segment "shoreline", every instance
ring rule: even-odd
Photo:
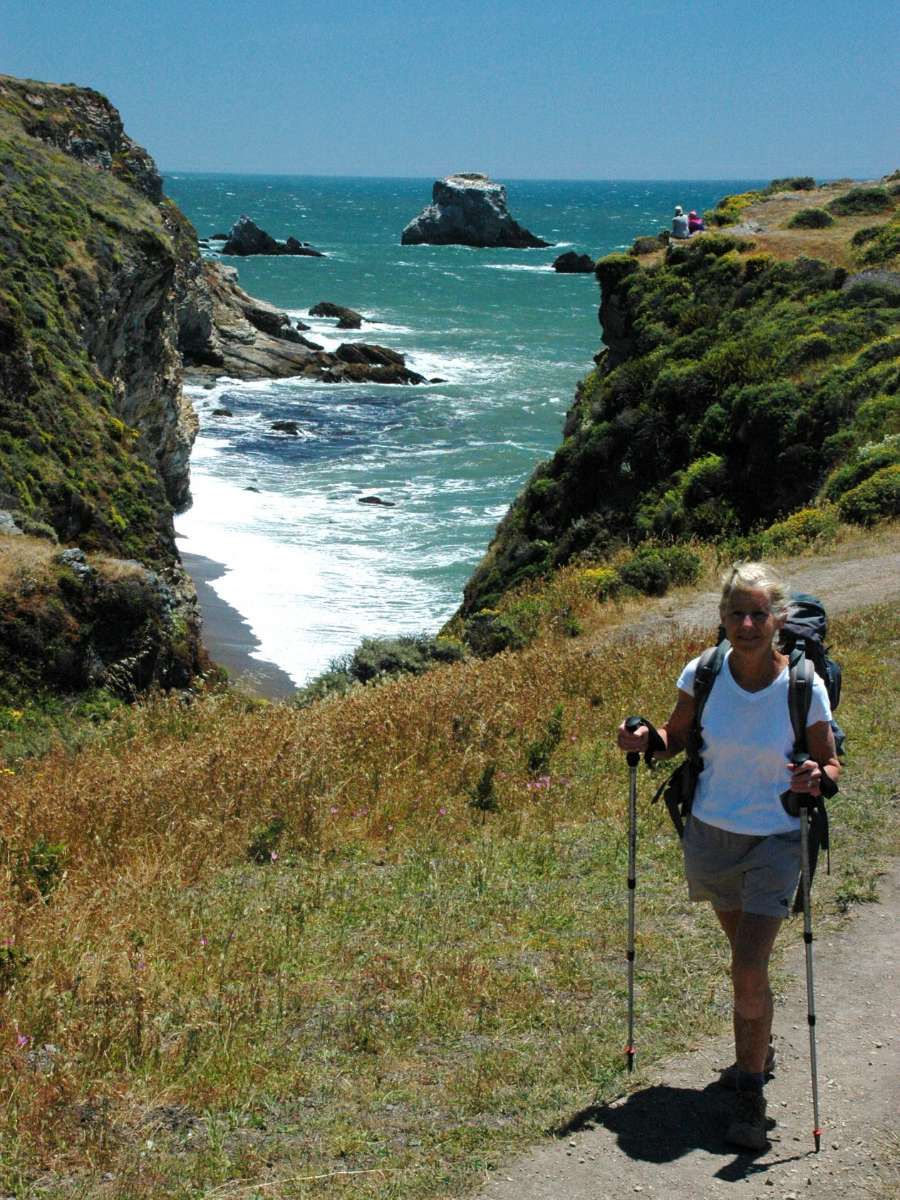
[[[182,565],[193,581],[197,592],[202,621],[202,640],[212,660],[227,670],[230,680],[269,700],[288,700],[296,694],[298,687],[286,672],[273,662],[258,659],[252,656],[260,644],[243,615],[219,596],[210,584],[227,572],[224,565],[202,555],[180,551]]]

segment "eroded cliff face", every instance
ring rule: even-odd
[[[3,565],[0,608],[21,618],[4,624],[4,651],[9,651],[9,630],[28,626],[22,614],[36,610],[28,556],[22,562],[22,528],[75,548],[131,561],[130,572],[169,582],[145,587],[146,618],[158,633],[153,669],[138,667],[133,632],[120,622],[121,646],[104,605],[109,591],[100,585],[83,588],[76,611],[69,603],[72,583],[64,572],[58,577],[67,594],[46,592],[46,612],[71,610],[68,624],[81,632],[67,641],[71,679],[87,686],[98,679],[86,648],[97,640],[86,632],[105,626],[103,662],[115,672],[117,662],[133,664],[135,687],[182,682],[202,666],[196,598],[178,560],[171,515],[189,503],[188,461],[197,419],[182,395],[176,293],[189,236],[162,195],[161,180],[151,157],[127,137],[115,108],[96,91],[0,77],[0,508],[7,531],[0,542]],[[25,657],[4,653],[5,687],[18,660],[26,678]],[[40,655],[39,639],[27,653]]]
[[[118,113],[105,98],[90,90],[1,77],[0,82],[0,140],[3,169],[0,178],[0,293],[6,337],[17,368],[4,373],[0,427],[5,433],[0,454],[0,504],[51,524],[61,538],[155,562],[171,561],[175,556],[170,512],[189,503],[188,458],[196,427],[195,415],[182,398],[174,288],[182,250],[167,225],[168,206],[153,159],[124,133]]]

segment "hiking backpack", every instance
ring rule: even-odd
[[[825,641],[827,634],[827,616],[824,606],[818,598],[809,594],[797,593],[790,597],[787,618],[779,636],[779,649],[788,656],[789,674],[788,703],[794,738],[794,754],[806,751],[806,723],[810,707],[814,672],[819,675],[825,684],[832,710],[836,709],[840,699],[842,675],[840,667],[830,656]],[[730,645],[725,636],[724,628],[720,625],[718,643],[703,652],[697,666],[694,683],[695,716],[685,749],[685,759],[661,785],[653,799],[657,800],[662,794],[679,837],[683,837],[686,818],[690,813],[698,778],[703,769],[702,752],[702,719],[703,711]],[[811,811],[810,868],[813,875],[819,848],[829,850],[829,827],[824,798]],[[845,733],[832,717],[831,725],[838,755],[844,755]]]

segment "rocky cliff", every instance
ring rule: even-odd
[[[838,185],[794,193],[776,189],[724,201],[716,212],[733,213],[740,224],[662,248],[655,239],[641,239],[634,253],[611,255],[597,263],[603,341],[594,370],[580,383],[557,454],[538,468],[504,518],[487,553],[465,588],[463,616],[491,607],[512,586],[573,560],[607,563],[631,545],[664,546],[695,538],[754,553],[767,530],[824,532],[840,519],[867,522],[900,514],[900,175],[863,188]]]
[[[61,539],[160,563],[174,560],[171,512],[188,501],[187,461],[195,428],[193,412],[182,398],[173,289],[179,269],[178,246],[167,224],[171,217],[152,158],[125,135],[117,111],[96,91],[0,77],[0,250],[0,344],[4,350],[0,390],[0,506],[50,524]]]
[[[160,177],[150,156],[127,137],[115,108],[93,90],[0,77],[0,505],[7,528],[35,532],[86,551],[130,560],[129,579],[146,574],[146,623],[159,631],[158,643],[179,641],[177,670],[169,653],[158,653],[141,682],[183,682],[202,662],[193,590],[181,574],[174,539],[172,513],[188,502],[188,459],[197,421],[182,393],[175,292],[187,288],[199,262],[194,238],[193,256],[184,252],[193,231],[162,194]],[[89,584],[80,589],[77,615],[62,594],[33,584],[32,555],[21,538],[8,533],[3,539],[2,605],[6,685],[16,656],[8,654],[12,628],[25,629],[31,616],[67,613],[70,626],[91,624],[90,603],[104,593],[103,578],[116,570],[89,566]],[[105,652],[96,658],[108,667],[116,660],[116,622],[104,635]],[[119,659],[134,659],[135,639],[123,627]],[[69,638],[70,678],[83,677],[72,658],[79,642]],[[72,595],[70,571],[49,574]]]
[[[551,245],[516,222],[508,211],[506,187],[479,173],[461,173],[434,182],[432,203],[407,225],[401,235],[401,244],[457,244],[475,247],[539,248]]]

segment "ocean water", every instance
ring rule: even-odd
[[[436,630],[458,606],[465,581],[484,552],[500,519],[538,461],[554,453],[576,385],[602,344],[597,318],[599,294],[593,275],[557,275],[550,264],[566,248],[597,256],[628,247],[635,236],[667,227],[675,203],[703,210],[726,193],[745,190],[757,181],[617,182],[506,181],[511,214],[554,247],[525,251],[399,245],[402,228],[430,199],[432,180],[169,174],[164,187],[204,236],[227,231],[243,212],[278,239],[295,236],[326,252],[327,258],[267,257],[222,260],[238,267],[242,287],[311,324],[310,337],[330,350],[343,341],[374,342],[400,350],[415,371],[441,381],[413,387],[321,383],[297,380],[242,382],[222,378],[212,390],[189,388],[201,422],[191,462],[193,506],[176,520],[180,548],[223,564],[213,589],[245,617],[258,641],[257,657],[276,663],[301,685],[366,637]],[[337,331],[333,321],[308,317],[307,309],[323,299],[354,308],[367,317],[360,331]],[[273,420],[296,421],[300,436],[274,432]],[[378,496],[394,507],[359,504],[363,496]],[[212,415],[219,406],[233,411],[231,419]]]

